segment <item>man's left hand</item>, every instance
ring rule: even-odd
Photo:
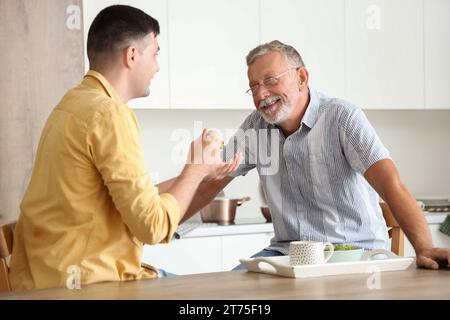
[[[421,251],[417,253],[416,258],[416,263],[418,267],[430,269],[437,269],[441,266],[450,266],[450,249],[446,248],[432,248],[430,249],[426,249]]]

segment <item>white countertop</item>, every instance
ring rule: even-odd
[[[241,219],[236,219],[235,224],[225,225],[219,225],[215,223],[199,223],[197,227],[181,236],[180,238],[192,238],[199,237],[220,236],[229,235],[246,234],[269,233],[273,233],[274,231],[272,223],[267,223],[264,219],[250,218],[245,218]]]

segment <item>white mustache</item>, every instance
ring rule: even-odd
[[[273,97],[269,97],[261,101],[258,106],[259,108],[263,108],[269,105],[278,100],[281,100],[281,97],[279,96],[271,96]]]

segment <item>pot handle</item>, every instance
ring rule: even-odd
[[[241,204],[247,201],[251,200],[251,198],[247,196],[240,199],[238,199],[236,205],[238,206],[243,205]]]

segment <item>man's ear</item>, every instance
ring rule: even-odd
[[[304,67],[300,67],[297,71],[298,78],[298,82],[299,90],[301,91],[308,85],[309,75],[309,74],[306,68]]]
[[[124,54],[125,64],[128,68],[132,69],[134,67],[138,53],[138,49],[134,46],[129,46],[124,50]]]

